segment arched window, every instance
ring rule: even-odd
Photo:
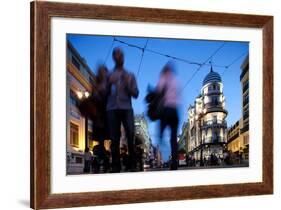
[[[213,143],[218,143],[219,141],[218,136],[218,132],[216,130],[214,133],[213,139]]]
[[[214,105],[218,105],[218,99],[215,95],[213,98],[212,96],[212,104]]]

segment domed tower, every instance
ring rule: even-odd
[[[227,124],[226,122],[227,112],[225,109],[225,98],[223,94],[223,86],[221,76],[217,72],[213,71],[213,68],[211,67],[210,71],[203,80],[203,84],[201,90],[202,104],[201,122],[201,144],[202,152],[203,157],[208,158],[212,153],[219,157],[223,156],[223,150],[226,145],[227,141]]]

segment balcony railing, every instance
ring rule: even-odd
[[[214,95],[219,95],[220,94],[220,90],[218,89],[213,90],[215,89],[210,89],[212,90],[208,90],[208,92],[204,94],[205,96]]]
[[[227,127],[227,122],[225,121],[219,121],[221,122],[217,121],[210,121],[208,122],[204,122],[202,126],[203,128],[210,127]]]
[[[222,103],[220,102],[210,102],[205,104],[205,108],[219,107],[222,107]]]
[[[249,103],[249,98],[248,97],[244,99],[243,102],[243,107]]]
[[[223,138],[219,136],[217,137],[213,137],[205,138],[201,141],[206,144],[207,142],[207,144],[210,143],[223,143],[224,142],[224,138]]]
[[[204,106],[205,110],[206,108],[206,113],[214,111],[220,111],[225,112],[227,111],[223,108],[222,103],[218,102],[215,103],[213,102],[209,103],[206,103]]]
[[[241,129],[240,130],[241,133],[243,133],[249,130],[249,124],[246,125]]]
[[[249,88],[249,83],[247,83],[247,84],[243,86],[243,93],[247,91]]]
[[[247,120],[245,119],[249,118],[249,112],[245,112],[243,115],[243,120]]]
[[[242,80],[245,74],[249,71],[249,67],[247,66],[243,71],[240,76],[240,82]]]
[[[228,142],[230,142],[237,138],[238,136],[239,138],[239,132],[237,132],[237,133],[230,137],[228,137]]]

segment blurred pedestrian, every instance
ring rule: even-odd
[[[177,153],[178,149],[177,138],[177,134],[179,121],[178,110],[177,110],[179,103],[179,82],[176,78],[175,74],[175,70],[172,63],[168,62],[164,67],[162,71],[156,88],[158,92],[163,92],[163,107],[161,112],[160,123],[160,139],[162,140],[164,131],[166,127],[169,127],[171,131],[170,141],[171,149],[171,161],[170,170],[177,170],[178,166],[178,157]]]
[[[97,146],[96,144],[93,148],[92,166],[93,173],[99,173],[100,171],[100,160],[101,162],[100,155],[100,151],[101,151],[99,147],[100,147],[99,143]]]
[[[108,131],[108,127],[106,114],[107,94],[107,88],[108,70],[106,66],[102,65],[98,66],[98,67],[96,79],[94,86],[94,90],[92,94],[92,100],[93,100],[97,110],[97,113],[92,117],[93,123],[93,139],[97,140],[99,142],[99,146],[97,146],[96,151],[97,149],[96,154],[99,161],[97,164],[99,163],[100,165],[95,167],[101,167],[101,163],[102,164],[104,168],[108,168],[108,162],[104,145],[104,140],[109,139]]]
[[[137,98],[139,93],[136,81],[135,76],[124,69],[124,55],[123,51],[119,48],[115,48],[112,55],[115,63],[115,66],[112,72],[108,78],[108,83],[107,85],[108,89],[107,108],[106,106],[107,113],[107,117],[110,135],[112,141],[111,145],[112,163],[112,172],[120,172],[121,167],[120,162],[120,150],[121,122],[124,127],[125,132],[128,143],[128,153],[130,161],[130,165],[131,171],[135,171],[135,159],[134,136],[134,115],[132,105],[131,98]]]
[[[230,155],[228,151],[226,149],[223,154],[223,158],[225,166],[226,165],[230,165]]]
[[[104,173],[105,173],[109,172],[110,168],[110,152],[104,148],[104,150],[103,155],[104,153],[103,162],[103,167]]]
[[[85,147],[84,158],[84,171],[85,173],[89,173],[90,172],[92,157],[91,151],[90,153],[88,146],[86,149]]]
[[[210,160],[211,166],[217,166],[218,164],[218,158],[216,154],[214,153],[212,153],[210,157]]]

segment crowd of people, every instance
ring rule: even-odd
[[[106,66],[102,65],[98,68],[95,84],[93,86],[95,90],[89,99],[94,106],[87,106],[82,102],[80,106],[81,113],[85,114],[89,118],[93,121],[93,138],[100,143],[94,147],[92,153],[87,147],[85,151],[84,159],[85,163],[84,172],[88,173],[91,171],[95,173],[99,173],[102,167],[103,172],[109,172],[116,173],[122,171],[128,171],[132,172],[136,171],[143,170],[143,166],[142,149],[135,142],[134,112],[132,105],[132,98],[137,99],[139,95],[139,91],[135,76],[124,68],[124,54],[121,48],[114,48],[112,55],[115,65],[112,71],[109,72]],[[153,121],[160,120],[160,140],[166,127],[170,127],[171,131],[170,143],[171,145],[171,155],[172,159],[170,167],[171,170],[176,170],[178,166],[177,147],[177,134],[179,119],[177,110],[178,102],[178,84],[173,67],[171,63],[167,63],[161,72],[160,77],[155,89],[150,91],[146,97],[148,117]],[[121,125],[123,125],[127,142],[127,147],[120,148]],[[111,139],[110,153],[105,149],[103,141],[107,139]]]
[[[202,159],[196,160],[194,156],[190,155],[187,155],[186,160],[186,166],[189,167],[204,166],[202,167],[215,166],[228,166],[239,165],[243,164],[243,162],[245,158],[242,157],[242,153],[237,154],[230,151],[224,151],[223,156],[219,156],[214,153],[207,157],[203,157]]]

